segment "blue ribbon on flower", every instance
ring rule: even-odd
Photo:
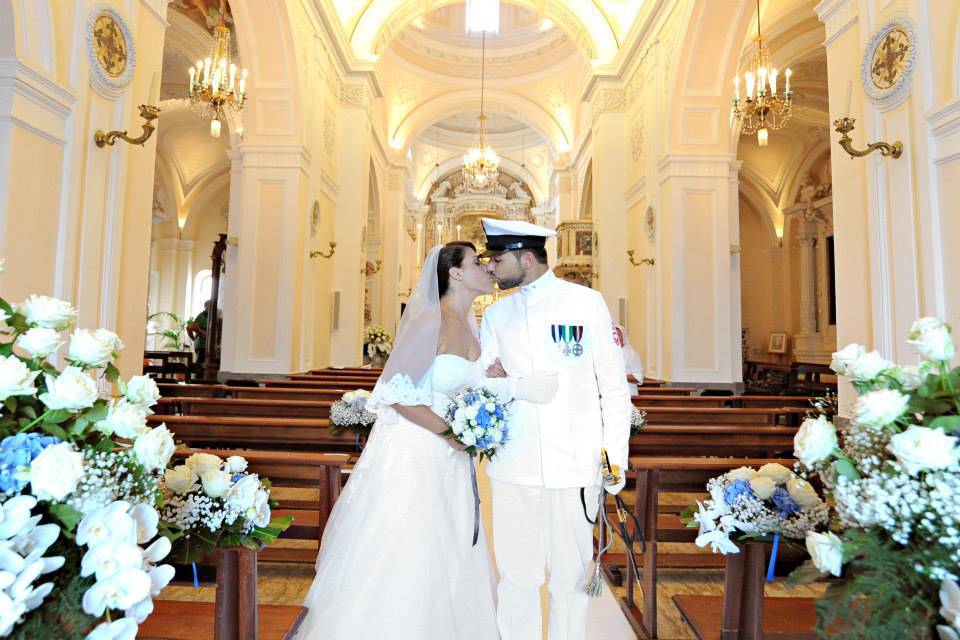
[[[774,534],[771,555],[766,575],[766,581],[771,583],[774,579],[774,571],[776,559],[778,551],[779,539],[779,534]]]
[[[472,542],[472,546],[476,546],[478,541],[480,517],[480,502],[475,464],[475,454],[470,452],[470,464],[472,488],[474,499],[474,522]]]
[[[193,582],[195,588],[199,588],[199,584],[197,567],[195,562],[192,562]]]

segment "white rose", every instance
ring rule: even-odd
[[[758,474],[769,478],[778,484],[784,484],[789,478],[793,477],[793,472],[783,465],[776,463],[769,463],[760,467]]]
[[[749,467],[743,466],[738,468],[737,468],[730,471],[725,474],[726,479],[732,482],[738,480],[750,481],[757,476],[757,471]]]
[[[252,475],[248,475],[237,481],[226,493],[225,500],[234,504],[241,510],[245,511],[253,507],[261,484],[258,478]]]
[[[101,367],[117,356],[124,345],[116,334],[105,329],[98,329],[94,331],[78,329],[72,333],[68,352],[68,356],[71,361],[78,362],[90,367]]]
[[[851,343],[839,351],[833,353],[830,368],[837,373],[841,375],[846,375],[849,366],[867,352],[862,345]]]
[[[474,420],[478,412],[479,408],[476,404],[465,407],[464,414],[467,420]]]
[[[909,475],[914,475],[922,470],[946,468],[957,460],[960,453],[956,446],[957,440],[952,436],[945,434],[942,428],[931,428],[911,425],[908,429],[891,437],[888,447]]]
[[[823,534],[808,530],[805,541],[807,550],[816,568],[823,573],[829,573],[837,577],[840,577],[843,560],[843,548],[842,541],[834,533],[830,532]]]
[[[805,510],[812,508],[821,502],[820,498],[810,483],[803,479],[795,477],[788,479],[786,487],[791,497]]]
[[[899,367],[891,372],[894,378],[900,383],[904,390],[909,391],[915,390],[921,386],[928,375],[929,371],[926,366],[908,365],[909,366]]]
[[[764,500],[768,499],[773,494],[777,487],[777,484],[770,478],[766,476],[760,476],[758,475],[749,481],[750,488],[759,499]]]
[[[167,466],[176,448],[173,437],[165,425],[161,425],[138,437],[134,444],[134,452],[137,459],[145,468],[158,470],[163,469]]]
[[[96,423],[96,428],[107,435],[114,435],[125,439],[134,440],[148,432],[146,413],[144,409],[129,402],[125,399],[111,401],[106,418]]]
[[[34,327],[21,334],[17,340],[17,345],[29,354],[32,358],[37,359],[45,358],[58,349],[63,343],[60,333],[53,329],[42,327]]]
[[[83,464],[83,455],[70,443],[64,442],[47,446],[31,463],[30,476],[31,494],[41,500],[56,501],[61,501],[76,489],[79,480],[84,473]]]
[[[870,382],[874,380],[883,372],[895,367],[895,364],[885,359],[876,351],[872,351],[862,355],[849,365],[846,375],[856,382]]]
[[[26,321],[29,325],[53,329],[59,331],[66,329],[75,321],[77,313],[68,302],[45,296],[31,295],[26,301],[17,306],[16,310],[25,317]]]
[[[247,469],[248,463],[246,459],[241,456],[229,456],[225,462],[225,468],[230,474],[242,473]]]
[[[197,488],[197,475],[188,464],[184,464],[165,471],[164,478],[164,484],[175,493],[180,494],[185,494],[190,492]]]
[[[205,470],[199,475],[202,482],[204,491],[210,498],[221,498],[226,494],[231,484],[231,478],[229,473],[216,469]]]
[[[67,366],[58,378],[54,378],[48,374],[44,374],[46,383],[47,391],[38,397],[50,410],[63,409],[75,411],[91,407],[97,399],[98,391],[94,380],[77,367]]]
[[[910,397],[895,390],[885,389],[867,393],[857,399],[853,411],[855,420],[861,424],[878,428],[883,427],[893,422],[904,414],[909,403]]]
[[[156,404],[160,396],[159,390],[155,381],[148,376],[133,376],[127,384],[126,398],[130,403],[143,408],[148,409]]]
[[[216,455],[204,453],[195,453],[186,460],[186,463],[197,476],[199,476],[206,471],[211,470],[219,470],[222,463],[221,459]]]
[[[838,442],[835,427],[825,416],[821,415],[816,419],[805,419],[794,438],[794,456],[808,467],[828,457],[837,447]]]
[[[466,429],[459,437],[462,443],[467,446],[472,446],[476,444],[476,438],[472,432],[472,430]]]
[[[932,361],[949,361],[955,356],[955,349],[950,336],[951,329],[949,325],[934,317],[925,317],[916,320],[907,334],[907,342],[915,347],[922,357]]]
[[[30,370],[26,364],[16,356],[0,356],[0,402],[12,396],[34,396],[37,390],[33,384],[40,372]]]

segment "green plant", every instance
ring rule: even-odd
[[[167,317],[173,321],[175,327],[156,332],[152,335],[161,335],[168,340],[164,347],[169,350],[178,351],[182,351],[187,341],[186,330],[189,325],[193,323],[194,318],[189,318],[181,319],[177,314],[166,311],[160,311],[148,316],[147,320],[150,321],[160,317]]]

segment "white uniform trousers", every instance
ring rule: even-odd
[[[498,587],[497,623],[502,640],[542,640],[540,589],[548,572],[550,598],[548,640],[583,640],[586,636],[588,597],[584,590],[593,553],[593,526],[586,520],[578,488],[548,489],[543,487],[514,484],[491,479],[493,539],[497,566],[500,576]],[[598,486],[585,488],[584,496],[589,516],[595,520],[598,508]]]

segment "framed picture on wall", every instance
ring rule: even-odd
[[[769,338],[768,353],[785,354],[787,350],[787,333],[771,333]]]
[[[593,255],[593,235],[591,231],[576,231],[576,255]]]

